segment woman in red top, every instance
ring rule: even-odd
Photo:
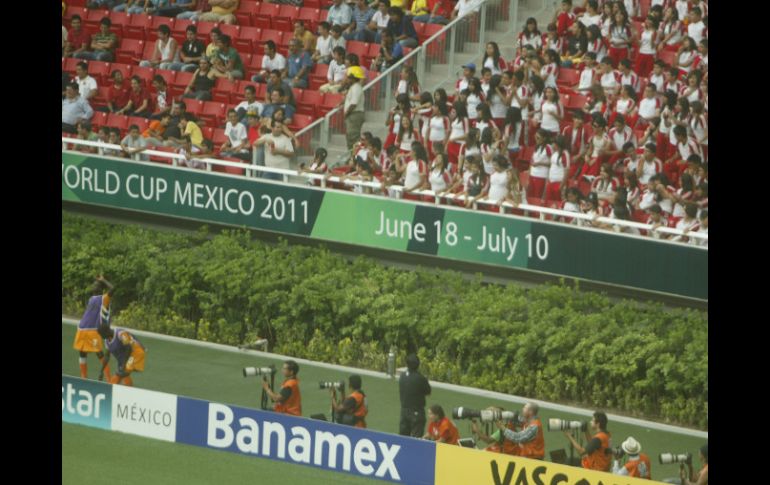
[[[425,439],[454,445],[458,445],[459,437],[459,433],[456,427],[445,415],[443,409],[440,405],[431,405],[428,414],[429,421],[427,433],[422,437]]]
[[[115,113],[120,114],[125,114],[131,116],[138,116],[149,117],[152,113],[154,105],[151,94],[142,86],[142,81],[140,77],[135,75],[131,79],[131,90],[129,96],[129,103],[123,108]]]

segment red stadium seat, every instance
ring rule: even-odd
[[[277,4],[269,3],[261,3],[256,13],[252,15],[252,25],[264,29],[274,29],[272,22],[272,20],[278,16],[280,6]]]
[[[358,41],[347,41],[345,46],[346,54],[356,54],[361,62],[363,59],[368,53],[369,51],[369,46],[367,43]]]
[[[569,95],[564,106],[565,109],[580,109],[584,107],[587,101],[587,96],[578,94]]]
[[[82,6],[72,6],[68,5],[65,12],[64,17],[66,19],[69,21],[75,14],[80,15],[81,19],[85,19],[85,18],[88,13],[88,9]],[[69,31],[69,25],[65,25],[67,26]]]
[[[149,89],[151,87],[152,79],[155,73],[155,68],[135,66],[133,68],[132,76],[138,76],[144,82],[144,86]]]
[[[178,71],[172,84],[175,88],[176,87],[180,88],[184,90],[188,85],[191,81],[194,75],[194,74],[190,72]]]
[[[565,68],[560,68],[557,80],[557,85],[564,85],[570,87],[576,86],[579,82],[580,74],[577,69]]]
[[[200,115],[200,119],[205,122],[206,125],[215,126],[219,126],[224,124],[224,120],[226,116],[226,103],[210,101],[208,102],[204,102],[203,109]]]
[[[213,136],[214,131],[214,127],[210,127],[203,126],[201,129],[204,139],[206,139],[211,140]]]
[[[239,5],[238,10],[236,10],[235,14],[237,22],[241,27],[252,26],[253,24],[253,17],[258,11],[260,3],[258,2],[244,2],[242,1]]]
[[[241,26],[239,36],[233,40],[233,46],[240,52],[253,52],[260,39],[261,33],[261,29],[250,26]]]
[[[309,8],[320,9],[322,5],[320,0],[306,0],[302,3],[304,8]]]
[[[145,44],[143,40],[131,39],[123,39],[120,44],[120,46],[116,51],[116,62],[126,64],[134,64],[138,61],[144,50],[144,46]]]
[[[433,59],[440,63],[444,63],[446,55],[446,31],[428,46],[427,54]],[[426,24],[424,27],[424,38],[423,42],[428,40],[431,37],[438,33],[444,26],[439,24]]]
[[[91,97],[90,103],[93,108],[102,107],[106,106],[110,88],[107,86],[102,86],[97,88],[97,92],[92,99]]]
[[[186,112],[192,114],[195,118],[199,118],[204,106],[204,101],[196,100],[195,99],[185,98],[184,100],[186,107]]]
[[[124,38],[131,39],[146,40],[146,34],[150,27],[151,17],[144,15],[131,15],[129,23],[123,26],[123,34]]]
[[[177,71],[173,71],[165,69],[161,70],[162,69],[156,69],[155,74],[163,77],[166,82],[168,86],[173,86]]]
[[[299,9],[299,13],[296,18],[303,21],[306,29],[316,32],[319,21],[320,9],[316,8],[309,8],[307,5]]]
[[[301,99],[298,99],[297,113],[308,115],[314,117],[318,117],[319,113],[319,109],[323,100],[323,94],[317,91],[308,89],[303,92]]]
[[[90,32],[98,32],[100,23],[103,17],[110,17],[110,13],[109,10],[99,9],[88,9],[85,15],[81,15],[83,21],[83,25],[86,30]]]
[[[111,127],[120,129],[122,132],[126,130],[128,125],[128,121],[129,117],[125,115],[119,115],[114,113],[110,113],[107,118],[106,125]]]
[[[214,130],[212,137],[212,141],[215,147],[218,148],[229,139],[227,137],[225,134],[225,130],[221,128],[218,128]]]
[[[196,24],[197,30],[196,38],[202,41],[206,46],[210,41],[210,33],[213,28],[217,27],[216,23],[201,21]]]
[[[174,26],[172,30],[172,34],[178,41],[186,37],[186,30],[189,25],[193,25],[195,23],[191,20],[185,19],[175,19]]]
[[[150,155],[149,160],[153,162],[167,164],[171,165],[173,163],[171,158],[158,155]],[[157,147],[153,147],[153,150],[162,152],[171,153],[175,153],[177,149],[170,147],[159,146]]]
[[[98,61],[89,61],[88,64],[88,71],[90,75],[96,79],[99,84],[105,84],[109,82],[110,74],[110,63],[106,62]]]
[[[664,49],[658,52],[658,59],[666,63],[669,67],[673,66],[678,53]]]
[[[146,40],[144,48],[138,59],[139,61],[144,60],[151,60],[155,50],[155,41]]]
[[[282,32],[268,28],[264,28],[261,32],[260,44],[263,44],[271,40],[278,46],[282,43],[281,42]]]
[[[294,114],[294,115],[290,124],[289,127],[292,131],[296,132],[307,126],[315,120],[312,116],[300,114]]]
[[[245,171],[243,168],[231,167],[232,166],[212,165],[212,171],[215,172],[231,174],[240,175],[244,175]],[[231,157],[221,157],[222,160],[230,162],[246,164],[243,160],[237,158]]]
[[[340,94],[332,93],[325,93],[323,99],[322,107],[325,114],[330,111],[340,105],[344,100],[344,96]]]
[[[95,111],[93,116],[91,120],[92,126],[97,129],[103,126],[109,126],[107,122],[108,118],[108,113],[100,111]]]
[[[139,127],[140,132],[143,132],[149,125],[149,121],[147,118],[141,117],[132,116],[128,118],[128,126],[135,125]]]
[[[293,31],[293,21],[299,18],[300,8],[295,6],[282,4],[280,7],[277,16],[271,20],[274,29],[286,32],[287,31]]]
[[[223,34],[231,37],[231,40],[240,37],[240,27],[237,25],[219,24],[219,28]]]

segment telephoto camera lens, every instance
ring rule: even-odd
[[[344,381],[320,381],[319,384],[319,388],[322,389],[329,389],[333,388],[338,390],[343,388],[346,386],[345,385]]]
[[[661,453],[659,456],[659,460],[660,464],[669,464],[682,463],[686,464],[691,462],[692,457],[691,453],[683,453],[679,454],[669,453]]]
[[[583,431],[587,430],[588,424],[589,423],[575,420],[565,420],[557,418],[549,418],[547,426],[548,431],[560,431],[579,430]]]
[[[243,368],[242,373],[243,371],[243,377],[252,377],[262,375],[268,376],[275,373],[275,365],[271,365],[267,367],[247,367]]]

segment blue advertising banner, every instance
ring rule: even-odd
[[[62,375],[62,421],[70,423],[83,425],[110,430],[112,421],[112,386],[105,383]]]
[[[433,485],[435,471],[435,443],[321,421],[187,398],[179,396],[177,404],[176,442],[310,466],[361,476],[414,485]]]

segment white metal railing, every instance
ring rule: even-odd
[[[502,204],[486,200],[474,201],[473,208],[476,209],[480,206],[499,206],[506,208],[522,210],[525,214],[538,213],[540,220],[560,224],[566,223],[545,220],[546,215],[622,227],[633,228],[673,236],[683,236],[708,241],[708,235],[697,232],[687,232],[663,226],[657,227],[648,224],[574,212],[528,204],[515,205],[507,201]],[[262,172],[281,175],[284,183],[291,183],[290,177],[303,178],[307,181],[318,181],[321,189],[326,190],[329,182],[354,187],[368,188],[379,191],[383,191],[384,185],[378,181],[365,181],[337,175],[309,173],[291,169],[282,169],[208,158],[196,159],[206,163],[206,171],[211,172],[213,166],[231,167],[245,170],[247,178],[258,178],[256,172]],[[63,151],[68,144],[121,151],[123,149],[118,145],[62,137]],[[466,201],[466,196],[455,194],[445,194],[439,195],[430,190],[414,190],[409,194],[434,197],[434,204],[438,205],[443,201]],[[152,156],[170,158],[172,166],[185,170],[177,162],[185,157],[176,153],[148,149],[140,153]],[[405,187],[400,185],[389,185],[387,189],[392,189],[402,197]],[[121,161],[137,163],[155,163],[122,158],[115,158]],[[688,244],[661,238],[660,241],[675,244]],[[581,226],[571,226],[584,230],[596,230],[596,228]],[[520,217],[514,214],[501,213],[500,217]],[[233,174],[218,173],[220,175],[239,177]],[[638,237],[631,234],[618,233],[628,237]],[[413,201],[419,205],[426,202]]]

